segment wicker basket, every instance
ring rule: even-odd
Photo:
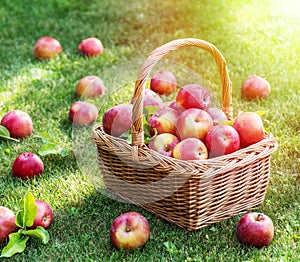
[[[222,84],[222,109],[229,118],[233,118],[232,101],[232,90],[225,59],[217,48],[210,43],[199,39],[188,38],[171,41],[154,50],[145,61],[140,71],[135,85],[132,123],[132,145],[128,144],[125,140],[108,135],[103,130],[101,124],[94,125],[92,138],[97,147],[99,164],[104,183],[109,191],[125,200],[142,207],[148,211],[153,213],[178,226],[191,231],[236,215],[258,206],[264,199],[270,176],[270,155],[277,149],[277,144],[271,133],[265,132],[264,140],[228,155],[205,160],[193,161],[183,161],[164,156],[150,149],[144,144],[142,119],[143,109],[143,92],[146,81],[153,66],[165,55],[174,50],[188,46],[201,48],[208,51],[216,61]]]

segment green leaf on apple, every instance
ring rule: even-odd
[[[33,196],[30,192],[27,192],[27,193],[24,197],[20,202],[20,211],[17,213],[16,218],[16,222],[17,226],[24,229],[33,225],[34,220],[37,214],[37,207],[35,203],[35,200]]]
[[[10,257],[17,253],[19,253],[23,252],[26,247],[26,243],[29,238],[29,236],[25,236],[23,235],[23,231],[21,228],[18,232],[12,233],[9,236],[9,241],[8,243],[3,249],[0,257]]]
[[[10,133],[8,129],[5,127],[1,125],[0,126],[0,137],[6,139],[11,140],[17,142],[19,142],[19,140],[14,138],[10,137]]]
[[[39,152],[38,150],[39,155],[43,156],[51,154],[57,154],[63,157],[65,157],[69,155],[69,152],[63,148],[61,147],[61,143],[55,139],[47,132],[42,132],[34,136],[37,138],[40,138],[44,144],[40,147]]]
[[[37,226],[36,229],[28,230],[23,230],[23,234],[29,236],[35,237],[40,239],[40,241],[41,239],[43,244],[44,244],[48,243],[49,239],[49,234],[43,227],[39,226]]]

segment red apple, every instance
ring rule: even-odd
[[[69,118],[72,123],[79,126],[88,125],[92,123],[97,119],[98,115],[98,111],[97,107],[93,104],[88,102],[80,101],[75,101],[71,106],[69,110]]]
[[[7,239],[9,235],[10,234],[17,231],[18,229],[18,228],[15,222],[16,221],[16,217],[13,211],[6,207],[2,206],[0,206],[0,243]]]
[[[34,57],[41,60],[44,59],[48,59],[54,57],[60,53],[62,52],[62,47],[58,40],[48,36],[43,36],[36,41],[34,48]]]
[[[247,78],[242,85],[241,89],[241,93],[243,97],[249,100],[265,98],[270,94],[271,88],[269,82],[265,79],[261,77],[256,75],[252,75]]]
[[[243,148],[258,142],[262,140],[264,136],[264,130],[263,123],[261,118],[257,113],[253,112],[243,112],[236,117],[234,121],[233,126],[237,131],[239,135],[240,139],[240,143]]]
[[[204,143],[200,140],[196,138],[186,138],[177,144],[173,150],[173,157],[177,159],[186,160],[200,160],[207,159],[208,157],[208,151]]]
[[[177,121],[177,125],[178,137],[182,140],[186,138],[191,138],[189,137],[197,138],[203,141],[204,141],[208,131],[213,127],[213,121],[209,114],[205,111],[200,109],[192,108],[186,110],[180,114]]]
[[[35,203],[37,207],[37,214],[34,220],[33,225],[28,229],[34,229],[38,226],[41,226],[46,229],[47,228],[50,226],[53,220],[53,212],[51,206],[46,202],[42,200],[35,200]]]
[[[132,111],[133,105],[131,104],[121,104],[108,109],[103,115],[102,120],[103,128],[106,133],[117,137],[129,130],[130,130],[132,123]]]
[[[176,145],[180,142],[179,138],[172,134],[168,133],[163,133],[154,137],[149,143],[149,148],[161,154],[166,156],[173,157],[173,150]]]
[[[13,176],[19,178],[24,179],[28,179],[41,175],[44,171],[44,165],[41,159],[36,154],[29,152],[23,152],[16,158],[12,166],[12,172]]]
[[[169,103],[168,107],[169,107],[175,110],[180,114],[184,111],[185,111],[185,108],[177,103],[178,102],[174,101],[170,103]]]
[[[143,93],[143,107],[152,106],[157,107],[157,109],[159,109],[163,107],[163,102],[160,96],[153,91],[149,89],[145,89]],[[134,98],[132,98],[131,102],[133,105],[134,99]]]
[[[78,47],[78,51],[84,55],[89,57],[98,55],[103,53],[104,49],[102,42],[98,39],[98,38],[92,37],[82,40]]]
[[[177,104],[181,106],[186,109],[192,108],[196,108],[204,110],[208,110],[211,104],[211,95],[208,90],[207,90],[203,87],[199,85],[194,84],[190,84],[181,88],[177,94],[176,99]]]
[[[160,95],[168,95],[172,93],[176,90],[177,86],[177,83],[176,78],[172,72],[165,70],[163,70],[158,72],[151,78],[150,83],[150,89],[156,93]]]
[[[228,119],[225,113],[220,109],[215,107],[210,107],[212,108],[209,108],[207,112],[208,112],[212,119],[213,119],[214,125],[220,123],[227,121],[228,121]]]
[[[165,107],[160,109],[153,114],[151,116],[148,122],[150,126],[151,133],[154,134],[154,130],[155,128],[158,134],[166,133],[170,133],[176,135],[177,131],[177,130],[176,126],[179,115],[177,111],[169,107]]]
[[[246,214],[241,217],[237,224],[236,231],[238,240],[242,243],[245,244],[260,248],[267,246],[272,242],[274,235],[274,226],[272,220],[267,215],[260,213],[255,212],[251,212]]]
[[[128,212],[119,216],[112,222],[110,230],[110,235],[111,243],[118,249],[127,250],[131,250],[143,246],[147,241],[150,235],[150,227],[148,222],[146,218],[142,215],[136,212]]]
[[[1,121],[1,125],[2,125],[7,128],[10,133],[10,136],[16,138],[23,138],[30,135],[32,133],[33,125],[31,118],[27,113],[21,110],[13,110],[4,115],[4,116]]]
[[[214,126],[213,127],[208,133],[207,132],[205,143],[209,152],[209,156],[210,158],[232,153],[236,151],[240,148],[240,139],[238,133],[232,126],[224,124],[219,124]]]
[[[88,75],[80,79],[76,86],[76,92],[77,96],[84,96],[92,98],[103,95],[105,91],[105,88],[104,83],[102,79],[96,76],[92,75]]]

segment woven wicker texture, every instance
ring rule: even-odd
[[[203,40],[187,38],[172,41],[156,49],[149,55],[141,69],[137,78],[134,94],[132,137],[132,145],[128,144],[125,140],[108,135],[103,130],[101,124],[94,125],[92,138],[97,147],[99,165],[105,185],[110,192],[155,214],[176,225],[188,230],[196,230],[209,224],[217,222],[258,206],[264,200],[270,174],[270,156],[277,149],[277,144],[271,133],[265,132],[264,140],[228,155],[205,160],[193,161],[184,161],[164,156],[150,149],[143,143],[142,109],[143,101],[143,92],[146,81],[154,65],[166,54],[179,48],[190,46],[207,50],[215,60],[219,71],[222,85],[222,109],[230,119],[233,115],[231,82],[228,75],[225,59],[215,46]]]

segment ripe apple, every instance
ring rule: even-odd
[[[200,160],[207,159],[208,157],[208,151],[206,145],[200,140],[196,138],[186,138],[181,141],[177,144],[173,150],[173,157],[177,159],[186,160]]]
[[[10,133],[10,136],[14,138],[23,138],[30,135],[32,133],[33,125],[31,117],[25,112],[21,110],[13,110],[4,115],[4,116],[1,121],[1,125],[2,125],[7,128]]]
[[[45,229],[49,227],[51,224],[53,220],[53,212],[51,206],[46,202],[45,201],[36,199],[35,202],[35,203],[37,207],[37,214],[34,220],[33,225],[28,229],[34,229],[38,226],[41,226],[45,228]]]
[[[15,222],[16,221],[16,217],[13,211],[6,207],[2,206],[0,206],[0,243],[7,239],[9,235],[10,234],[17,231],[18,229],[18,228]]]
[[[160,95],[168,95],[176,91],[177,83],[176,78],[172,72],[165,70],[163,70],[158,72],[151,78],[150,83],[150,89],[156,93]]]
[[[170,103],[169,104],[168,106],[173,109],[175,109],[180,115],[184,110],[185,112],[185,108],[177,103],[178,102],[174,101]]]
[[[97,38],[93,37],[89,37],[91,38],[87,38],[81,41],[78,47],[78,51],[84,55],[88,57],[95,56],[103,53],[104,49],[102,42]]]
[[[250,145],[258,142],[262,140],[264,136],[264,130],[263,123],[261,118],[257,113],[253,112],[243,112],[236,117],[234,121],[233,126],[237,131],[239,135],[240,139],[240,143],[242,148],[246,147]]]
[[[84,125],[88,125],[92,123],[97,119],[98,115],[98,111],[97,107],[93,104],[88,102],[80,101],[75,101],[71,106],[69,110],[69,118],[71,122],[75,125],[81,126]]]
[[[216,107],[213,107],[209,108],[207,112],[208,112],[212,119],[215,126],[217,123],[221,123],[227,121],[228,121],[228,119],[225,113],[220,109]]]
[[[267,246],[272,242],[274,235],[274,226],[271,218],[264,214],[256,212],[251,212],[246,214],[241,217],[237,224],[236,231],[238,240],[242,243],[245,244],[260,248]]]
[[[152,135],[155,133],[153,129],[156,129],[158,134],[166,133],[170,133],[176,135],[177,131],[177,130],[176,126],[179,115],[177,111],[169,107],[165,107],[160,109],[153,114],[151,116],[148,122],[150,126],[150,130]]]
[[[133,105],[131,104],[121,104],[108,109],[103,115],[102,120],[103,128],[106,133],[117,137],[129,130],[130,130],[132,123],[132,111]]]
[[[180,141],[178,137],[172,134],[168,133],[163,133],[154,137],[149,143],[149,148],[160,153],[161,154],[166,156],[173,157],[173,150],[174,148]]]
[[[240,148],[240,139],[238,133],[232,126],[224,124],[217,124],[207,133],[205,143],[209,152],[209,156],[210,158],[232,153],[236,151]]]
[[[261,77],[256,75],[252,75],[247,78],[242,85],[241,89],[241,93],[243,97],[249,100],[265,98],[270,94],[271,88],[269,82],[265,79]]]
[[[127,212],[119,216],[112,222],[110,230],[110,238],[112,243],[117,249],[130,250],[143,246],[147,241],[150,235],[150,227],[148,222],[146,218],[142,215],[136,212]]]
[[[41,175],[44,171],[44,165],[40,157],[33,153],[29,152],[24,152],[17,156],[12,166],[12,172],[13,176],[19,178],[24,179],[28,179]]]
[[[48,59],[54,57],[60,53],[62,52],[62,47],[58,40],[48,36],[42,36],[44,37],[40,37],[36,42],[34,46],[34,57],[37,59],[43,60],[44,59]]]
[[[161,98],[158,94],[153,91],[149,89],[145,89],[143,93],[143,107],[152,106],[157,107],[159,109],[163,107],[163,102]],[[134,98],[132,98],[131,102],[133,105],[134,99]]]
[[[103,95],[105,91],[105,88],[104,83],[102,79],[96,76],[92,75],[88,75],[80,79],[76,86],[76,92],[77,96],[84,96],[92,98]]]
[[[191,138],[189,137],[197,138],[203,141],[204,141],[208,131],[213,127],[213,121],[209,114],[205,111],[200,109],[195,108],[191,108],[186,110],[180,114],[177,121],[177,125],[178,137],[182,140],[186,138]]]
[[[211,104],[211,95],[208,90],[207,90],[203,87],[199,85],[194,84],[190,84],[181,88],[177,94],[176,98],[176,102],[181,106],[186,109],[192,108],[196,108],[204,110],[208,110]]]

